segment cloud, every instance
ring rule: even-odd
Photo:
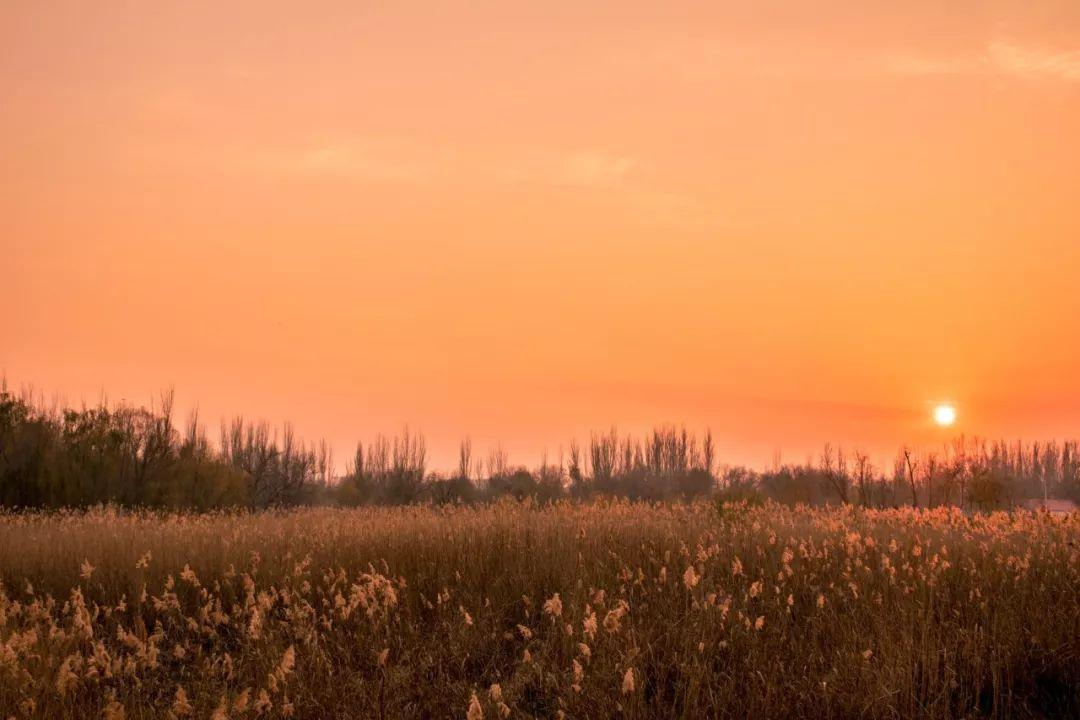
[[[725,39],[708,42],[663,42],[632,54],[612,52],[602,56],[613,73],[648,73],[663,72],[665,77],[691,82],[719,83],[728,77],[772,79],[810,78],[879,78],[883,70],[889,75],[919,77],[947,76],[963,77],[1007,77],[1016,79],[1067,82],[1080,82],[1080,49],[1055,49],[1004,40],[997,40],[973,47],[972,51],[953,54],[934,54],[918,49],[888,53],[884,56],[861,48],[815,41],[765,42],[742,39]]]
[[[1005,42],[992,42],[982,52],[974,56],[933,57],[911,54],[892,55],[886,58],[886,65],[889,73],[905,76],[1001,76],[1032,80],[1047,80],[1065,82],[1080,82],[1080,51],[1057,52]]]
[[[632,158],[620,156],[611,156],[590,152],[570,154],[564,158],[555,178],[567,184],[587,186],[608,186],[621,184],[636,164]]]
[[[731,226],[730,220],[721,217],[719,212],[696,196],[652,182],[649,177],[649,168],[635,157],[592,150],[572,150],[530,151],[519,148],[500,153],[498,162],[490,165],[482,176],[497,183],[541,186],[572,191],[576,194],[593,194],[613,199],[621,209],[621,215],[645,226],[690,231],[714,230]]]
[[[637,164],[636,160],[628,156],[614,155],[589,150],[581,151],[541,152],[522,152],[509,154],[490,170],[493,178],[500,181],[514,183],[532,183],[581,188],[608,188],[623,185]]]
[[[957,76],[978,74],[984,70],[982,61],[977,58],[934,58],[908,54],[896,54],[886,58],[886,69],[890,74],[915,77],[924,76]]]
[[[258,151],[255,164],[263,170],[299,177],[368,181],[405,182],[420,182],[430,180],[442,173],[446,158],[405,141],[392,139],[363,139],[339,138],[314,142],[295,148],[271,148]]]
[[[364,139],[343,137],[316,142],[293,148],[264,148],[258,151],[256,165],[263,170],[299,177],[395,182],[422,182],[453,179],[503,183],[525,183],[584,189],[615,189],[624,185],[637,163],[634,158],[589,150],[537,151],[516,148],[496,152],[494,161],[488,157],[491,150],[463,153],[413,143],[403,139],[382,138]]]
[[[731,77],[773,79],[859,76],[865,74],[865,68],[861,67],[851,49],[814,42],[766,42],[745,38],[718,38],[697,42],[689,42],[682,37],[655,42],[639,51],[612,50],[602,57],[611,74],[622,75],[628,74],[662,76],[665,82],[678,81],[714,84]]]
[[[414,190],[456,186],[484,187],[515,185],[599,198],[622,209],[624,216],[644,225],[693,231],[715,229],[724,224],[715,209],[691,194],[655,183],[637,157],[590,148],[558,148],[540,149],[517,146],[458,147],[420,141],[408,137],[330,133],[282,142],[253,141],[219,145],[195,140],[177,145],[154,138],[131,139],[129,156],[140,165],[202,173],[207,171],[242,176],[272,177],[289,182],[359,183]]]
[[[1018,77],[1043,78],[1074,82],[1080,81],[1080,51],[1062,52],[1049,52],[1006,43],[993,43],[988,50],[988,56],[999,70]]]

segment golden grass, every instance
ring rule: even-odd
[[[1080,516],[1010,515],[967,516],[946,508],[930,511],[784,508],[776,505],[718,511],[712,505],[655,506],[614,503],[539,508],[503,503],[472,508],[309,509],[249,514],[163,515],[114,511],[0,515],[0,718],[221,718],[798,717],[1053,717],[1080,712]]]

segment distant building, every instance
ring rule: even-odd
[[[1030,510],[1041,510],[1045,509],[1048,512],[1058,514],[1066,514],[1080,510],[1080,505],[1071,500],[1065,499],[1056,499],[1052,498],[1044,500],[1040,498],[1028,499],[1021,502],[1021,506]]]

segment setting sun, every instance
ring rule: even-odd
[[[935,407],[934,412],[934,419],[938,426],[947,427],[955,424],[957,417],[957,412],[955,406],[948,404],[942,404]]]

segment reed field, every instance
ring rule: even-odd
[[[0,514],[0,718],[461,718],[889,718],[1068,717],[1080,713],[1080,516],[1028,512],[968,514],[954,508],[881,510],[730,504],[557,503],[547,506],[505,501],[488,505],[341,509],[326,508],[190,514],[104,509]]]

